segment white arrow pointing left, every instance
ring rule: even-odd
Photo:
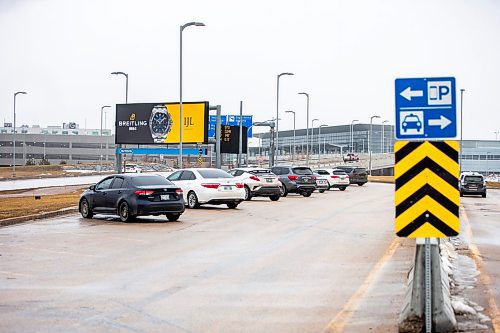
[[[400,93],[401,96],[405,98],[409,101],[411,101],[412,97],[422,97],[423,95],[423,91],[421,90],[411,90],[411,87],[407,87],[405,90]]]
[[[439,119],[429,119],[428,123],[430,127],[431,126],[440,126],[440,129],[443,129],[452,123],[450,120],[442,115],[441,115]]]

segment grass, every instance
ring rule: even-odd
[[[394,183],[394,176],[369,176],[368,178],[370,182],[388,183]]]
[[[40,200],[35,200],[34,196],[0,198],[0,220],[10,218],[55,211],[60,209],[77,206],[80,195],[84,190],[78,190],[66,194],[48,195],[42,195]]]
[[[62,165],[44,165],[40,166],[36,165],[34,166],[16,166],[16,177],[21,178],[33,178],[41,175],[42,174],[61,175],[65,174],[65,172]],[[0,178],[12,178],[12,167],[0,167]]]

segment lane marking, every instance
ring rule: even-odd
[[[383,267],[391,258],[400,244],[400,239],[396,237],[392,242],[380,260],[377,262],[361,285],[351,297],[340,312],[338,312],[323,331],[330,333],[341,333],[350,318],[357,309],[361,301],[365,296],[374,281],[378,276]]]
[[[460,207],[463,219],[466,221],[465,232],[469,241],[469,247],[480,272],[480,279],[483,284],[486,288],[486,292],[490,309],[492,320],[492,325],[496,333],[500,333],[500,316],[498,308],[494,296],[491,286],[491,278],[488,274],[485,269],[481,270],[484,265],[481,253],[475,243],[472,230],[467,213],[465,208],[462,204]]]

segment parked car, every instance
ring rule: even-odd
[[[165,214],[169,221],[177,221],[185,209],[185,205],[181,188],[175,185],[161,176],[155,175],[120,174],[106,177],[96,184],[89,187],[89,189],[82,194],[79,203],[79,211],[84,218],[91,218],[95,214],[102,214],[119,215],[121,221],[125,222],[130,220],[139,215],[160,215]]]
[[[281,183],[279,181],[277,176],[273,174],[270,170],[258,167],[248,167],[244,168],[238,168],[228,171],[228,173],[235,177],[237,181],[244,183],[245,195],[245,200],[250,200],[254,197],[268,197],[273,201],[277,201],[281,196],[280,187]]]
[[[186,203],[189,208],[197,208],[202,204],[225,204],[232,209],[236,208],[245,198],[245,193],[244,184],[238,181],[231,175],[224,170],[212,168],[194,168],[190,169],[183,169],[176,171],[166,178],[182,189]]]
[[[126,164],[125,167],[125,173],[140,173],[142,172],[142,168],[141,168],[136,164]]]
[[[460,196],[462,197],[467,194],[474,195],[481,195],[484,199],[487,195],[487,191],[485,178],[482,174],[475,172],[464,172],[460,175],[459,182],[459,186]]]
[[[356,184],[360,186],[362,186],[366,183],[368,182],[368,174],[366,168],[364,168],[356,166],[336,166],[335,168],[338,170],[344,171],[349,177],[350,184]]]
[[[290,193],[297,193],[302,195],[305,197],[309,197],[316,188],[316,182],[315,177],[311,169],[307,167],[289,166],[276,166],[271,168],[272,172],[279,177],[279,181],[283,184],[280,187],[282,196],[286,196]]]
[[[326,176],[329,184],[329,189],[332,188],[339,188],[339,190],[343,191],[348,187],[350,183],[349,176],[346,172],[339,169],[319,169],[313,171],[319,175]]]
[[[323,193],[330,188],[327,176],[321,175],[317,173],[313,173],[316,178],[316,187],[319,193]]]
[[[357,154],[353,153],[347,153],[347,154],[343,156],[344,163],[345,162],[359,162],[359,156]]]

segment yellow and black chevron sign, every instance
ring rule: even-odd
[[[396,141],[394,149],[395,155],[395,231],[398,236],[411,238],[424,237],[445,237],[458,235],[460,227],[459,220],[459,205],[460,199],[458,187],[459,168],[458,161],[459,144],[455,141],[421,141],[417,142],[401,141]]]

